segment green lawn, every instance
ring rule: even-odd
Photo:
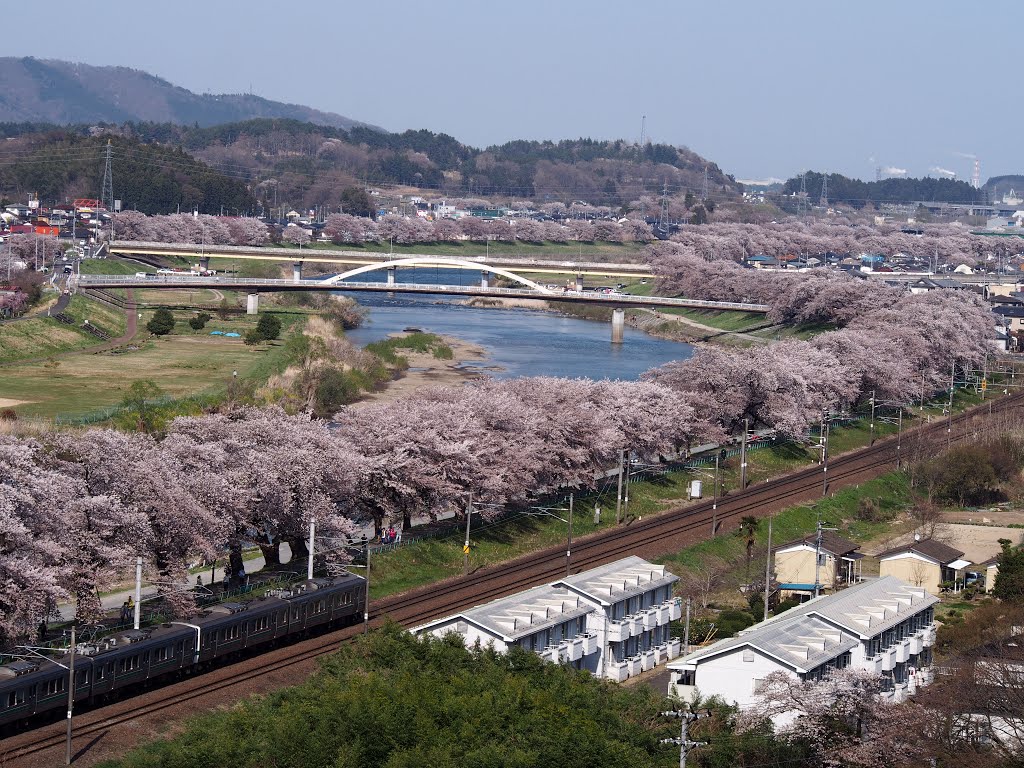
[[[255,317],[242,316],[227,320],[212,319],[203,331],[193,331],[186,323],[192,312],[174,312],[178,323],[173,333],[163,337],[150,338],[144,327],[153,312],[144,310],[135,347],[91,355],[77,355],[50,362],[13,366],[4,370],[4,397],[25,402],[15,409],[21,415],[42,417],[81,416],[119,404],[132,383],[138,380],[152,380],[169,396],[177,398],[223,391],[236,370],[240,379],[262,381],[285,366],[286,351],[281,341],[255,347],[247,347],[242,339],[209,335],[213,329],[243,333],[255,326]],[[304,315],[279,314],[284,323],[283,337],[294,329]]]
[[[138,262],[128,261],[116,257],[104,259],[86,259],[81,262],[80,269],[81,274],[120,275],[132,275],[141,271],[155,271],[154,269]]]

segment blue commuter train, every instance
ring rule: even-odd
[[[365,603],[365,580],[351,573],[336,577],[307,580],[244,603],[222,603],[187,619],[140,630],[126,630],[93,643],[78,645],[74,656],[75,702],[91,703],[125,693],[147,681],[162,681],[203,670],[250,649],[260,653],[282,641],[288,642],[322,628],[352,624],[362,616]],[[0,666],[0,730],[31,726],[34,719],[67,707],[70,653],[54,660],[31,658]]]

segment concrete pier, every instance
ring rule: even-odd
[[[199,259],[199,266],[202,271],[206,271],[209,269],[209,265],[210,257],[208,256],[201,256]]]
[[[481,272],[481,288],[485,289],[489,287],[489,280],[490,272],[485,270]]]
[[[396,279],[396,275],[397,267],[388,267],[386,271],[387,271],[387,285],[395,286]]]
[[[297,282],[301,281],[302,277],[302,272],[303,262],[297,262],[293,264],[293,270],[292,272],[293,282]]]
[[[575,278],[575,290],[578,292],[583,292],[583,283],[584,279],[582,274],[577,274]]]
[[[259,296],[258,292],[247,295],[247,309],[246,311],[247,315],[254,315],[258,314]]]
[[[612,314],[611,337],[611,343],[623,343],[624,339],[625,316],[624,309],[620,308],[614,308]]]

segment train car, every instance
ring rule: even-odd
[[[259,653],[276,643],[307,635],[314,629],[353,623],[362,613],[365,605],[365,580],[350,573],[335,577],[308,580],[245,603],[223,603],[190,618],[140,630],[126,630],[93,643],[78,644],[75,655],[75,702],[90,703],[110,695],[125,693],[149,681],[162,681],[176,674],[193,672],[247,652]],[[33,717],[66,708],[70,653],[52,660],[39,658],[23,660],[0,666],[0,728],[30,722]]]

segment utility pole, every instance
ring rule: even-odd
[[[471,517],[473,508],[472,501],[472,494],[469,493],[466,511],[466,530],[464,546],[464,575],[468,575],[469,571],[470,536]]]
[[[703,175],[701,201],[707,201],[709,197],[709,186],[708,169],[708,165],[705,165]]]
[[[690,624],[691,610],[691,598],[688,596],[685,603],[685,620],[684,629],[683,652],[683,656],[688,655],[689,651]]]
[[[621,507],[623,484],[623,477],[625,458],[625,451],[623,448],[620,452],[620,458],[617,487],[616,510],[616,524],[621,524]]]
[[[68,692],[67,715],[66,740],[66,765],[70,766],[72,762],[72,723],[75,686],[74,662],[76,645],[76,620],[71,623],[70,652],[70,658],[68,668]]]
[[[897,454],[897,459],[896,466],[898,472],[901,465],[901,447],[902,425],[902,406],[898,406],[898,423],[897,444],[896,448]]]
[[[825,527],[820,517],[820,512],[816,524],[815,566],[815,573],[814,596],[817,597],[820,595],[820,573],[822,538],[823,531],[835,531],[839,529],[832,527]]]
[[[660,744],[673,744],[680,747],[680,759],[679,764],[680,768],[686,768],[686,761],[688,753],[694,748],[707,745],[706,741],[700,742],[690,741],[688,737],[688,727],[691,722],[711,716],[711,709],[696,712],[692,712],[687,709],[683,710],[662,711],[661,716],[669,718],[681,718],[681,733],[679,738],[661,739]]]
[[[309,528],[308,554],[307,575],[308,580],[313,580],[314,560],[315,528],[315,518],[311,518]]]
[[[566,577],[568,578],[571,574],[571,557],[573,516],[574,502],[574,493],[570,493],[569,501],[568,520],[567,545],[566,556]]]
[[[625,460],[624,475],[623,504],[622,511],[624,519],[628,517],[629,488],[630,484],[631,455],[627,452]]]
[[[370,584],[371,576],[371,541],[369,537],[366,537],[366,571],[365,588],[363,632],[364,636],[368,635],[369,627]]]
[[[741,445],[741,484],[740,491],[745,490],[747,484],[746,480],[747,470],[747,439],[749,427],[749,419],[745,418],[744,423]]]
[[[136,573],[135,594],[134,617],[133,626],[136,630],[140,629],[141,617],[141,592],[142,574],[143,558],[139,555],[136,562]]]
[[[827,475],[829,454],[828,449],[829,435],[830,429],[829,416],[825,412],[822,419],[821,430],[822,440],[821,444],[823,472],[823,478],[822,497],[826,496],[828,491],[828,477]]]
[[[769,609],[768,609],[770,590],[771,563],[772,553],[771,545],[772,537],[772,526],[774,515],[769,516],[767,549],[765,575],[764,604],[764,611],[763,620],[767,622]]]
[[[951,365],[951,382],[949,394],[947,413],[947,448],[951,447],[952,421],[953,396],[955,387],[955,360]]]
[[[108,139],[105,156],[105,167],[101,195],[101,203],[108,211],[112,213],[114,208],[114,203],[112,187],[112,144],[110,139]]]
[[[715,453],[715,474],[714,479],[713,502],[712,537],[717,533],[717,504],[719,492],[719,486],[720,458],[724,449]]]
[[[876,398],[876,390],[873,389],[871,395],[870,403],[871,407],[870,428],[870,440],[869,445],[873,445],[875,440],[875,420]]]

